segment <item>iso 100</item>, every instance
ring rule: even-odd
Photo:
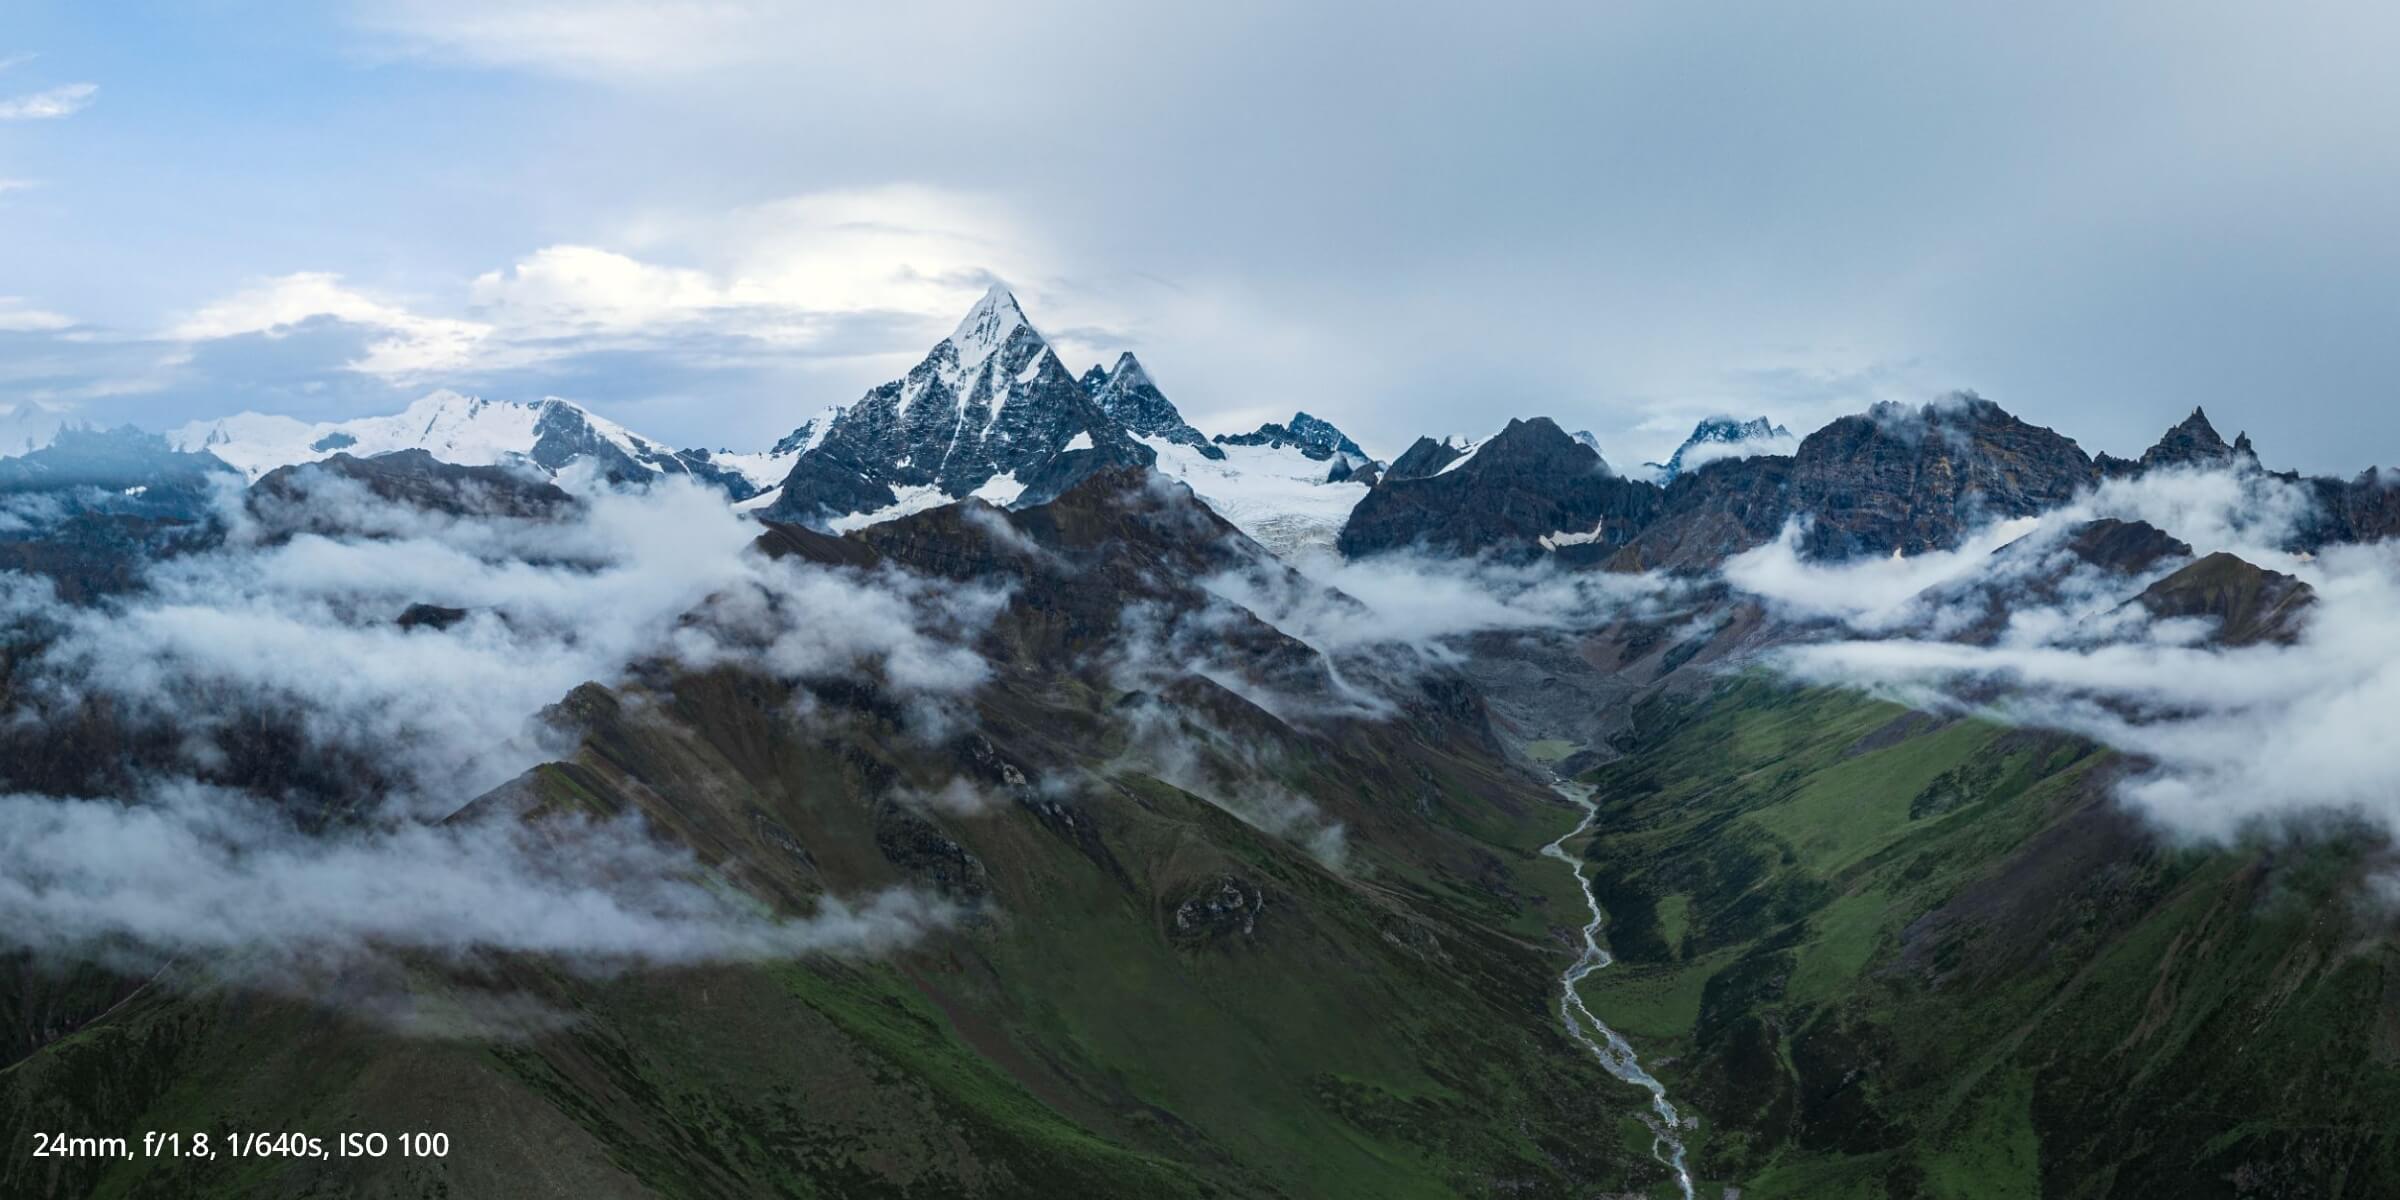
[[[444,1158],[449,1153],[450,1139],[446,1133],[430,1132],[405,1132],[389,1135],[379,1132],[341,1133],[338,1144],[338,1152],[342,1157],[365,1158],[379,1158],[390,1156],[409,1158]]]

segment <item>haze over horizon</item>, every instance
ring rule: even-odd
[[[679,9],[525,0],[142,6],[133,20],[40,0],[0,31],[0,234],[13,250],[0,289],[0,401],[161,428],[253,408],[319,420],[390,412],[440,386],[516,400],[556,393],[673,444],[754,447],[908,369],[992,280],[1005,279],[1075,369],[1131,348],[1198,427],[1227,432],[1306,408],[1389,454],[1420,433],[1482,432],[1514,414],[1595,430],[1613,463],[1663,456],[1705,414],[1766,415],[1803,433],[1841,413],[1971,388],[2095,451],[2135,454],[2197,404],[2228,434],[2247,428],[2271,465],[2350,475],[2400,445],[2399,250],[2387,221],[2400,184],[2400,86],[2383,67],[2400,18],[2356,4],[2265,20],[2161,6],[1976,15],[1911,11],[1726,14],[1550,5],[1479,17],[1234,5],[1178,15],[1064,4],[814,15],[743,1]],[[1807,56],[1783,52],[1803,32],[1862,29]],[[855,45],[907,46],[901,57],[859,58]]]

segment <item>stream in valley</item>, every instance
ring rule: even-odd
[[[1650,1093],[1654,1117],[1648,1122],[1654,1134],[1652,1154],[1673,1172],[1681,1195],[1687,1200],[1694,1196],[1694,1185],[1686,1163],[1686,1150],[1681,1135],[1683,1120],[1668,1097],[1664,1085],[1643,1067],[1628,1041],[1594,1015],[1577,992],[1577,986],[1584,978],[1612,964],[1614,958],[1598,941],[1606,916],[1592,892],[1584,861],[1564,848],[1567,842],[1590,829],[1597,811],[1588,786],[1561,781],[1554,786],[1584,813],[1576,827],[1541,849],[1543,854],[1570,864],[1591,917],[1582,930],[1583,951],[1562,975],[1561,1016],[1567,1032],[1591,1052],[1609,1073]]]

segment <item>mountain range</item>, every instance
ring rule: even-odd
[[[1806,548],[1819,558],[1911,554],[1952,546],[1977,521],[2043,511],[2096,482],[2171,466],[2259,464],[2246,435],[2227,444],[2197,410],[2136,460],[2089,456],[2068,437],[2022,422],[1988,400],[1966,393],[1916,408],[1885,404],[1800,438],[1767,419],[1706,418],[1668,459],[1628,476],[1609,468],[1591,434],[1568,435],[1543,417],[1514,421],[1488,438],[1422,438],[1387,466],[1331,424],[1304,412],[1248,433],[1205,436],[1191,426],[1133,353],[1075,378],[1006,289],[994,286],[909,374],[814,416],[763,453],[668,448],[556,397],[529,404],[434,392],[395,416],[313,423],[254,413],[187,424],[167,435],[176,450],[211,453],[255,479],[275,468],[344,453],[359,457],[412,448],[461,465],[523,464],[540,470],[589,469],[618,484],[685,474],[766,518],[841,531],[973,497],[1006,507],[1039,506],[1093,473],[1138,465],[1182,481],[1220,514],[1279,553],[1336,547],[1351,556],[1408,548],[1640,569],[1704,570],[1774,537],[1793,516],[1811,515]],[[2370,479],[2309,481],[2323,505],[2318,541],[2368,540],[2392,529],[2400,508]]]
[[[1667,462],[1624,470],[1544,416],[1414,444],[1387,462],[1306,411],[1242,434],[1202,435],[1132,353],[1077,375],[998,287],[904,376],[809,418],[764,452],[674,450],[557,398],[525,405],[435,392],[393,416],[315,423],[249,413],[156,433],[70,429],[0,468],[0,1066],[0,1120],[14,1140],[178,1129],[442,1131],[448,1159],[250,1157],[238,1171],[140,1155],[0,1159],[5,1195],[1969,1197],[2379,1196],[2400,1183],[2400,944],[2380,702],[2389,695],[2396,476],[2277,473],[2196,409],[2136,459],[2097,455],[1972,393],[1870,408],[1800,437],[1766,419],[1705,421]]]

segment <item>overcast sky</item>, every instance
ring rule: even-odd
[[[510,399],[560,394],[672,443],[755,447],[910,366],[995,277],[1010,283],[1074,368],[1132,347],[1195,424],[1222,431],[1306,408],[1389,454],[1420,432],[1483,431],[1519,414],[1597,430],[1612,460],[1659,457],[1705,413],[1765,414],[1802,430],[1872,403],[1970,387],[2097,450],[2137,451],[2197,403],[2276,464],[2347,473],[2400,452],[2400,12],[2383,5],[2056,4],[1482,5],[803,4],[533,0],[186,1],[151,5],[8,0],[0,44],[0,400],[161,427],[249,408],[320,418],[387,411],[439,385]]]

